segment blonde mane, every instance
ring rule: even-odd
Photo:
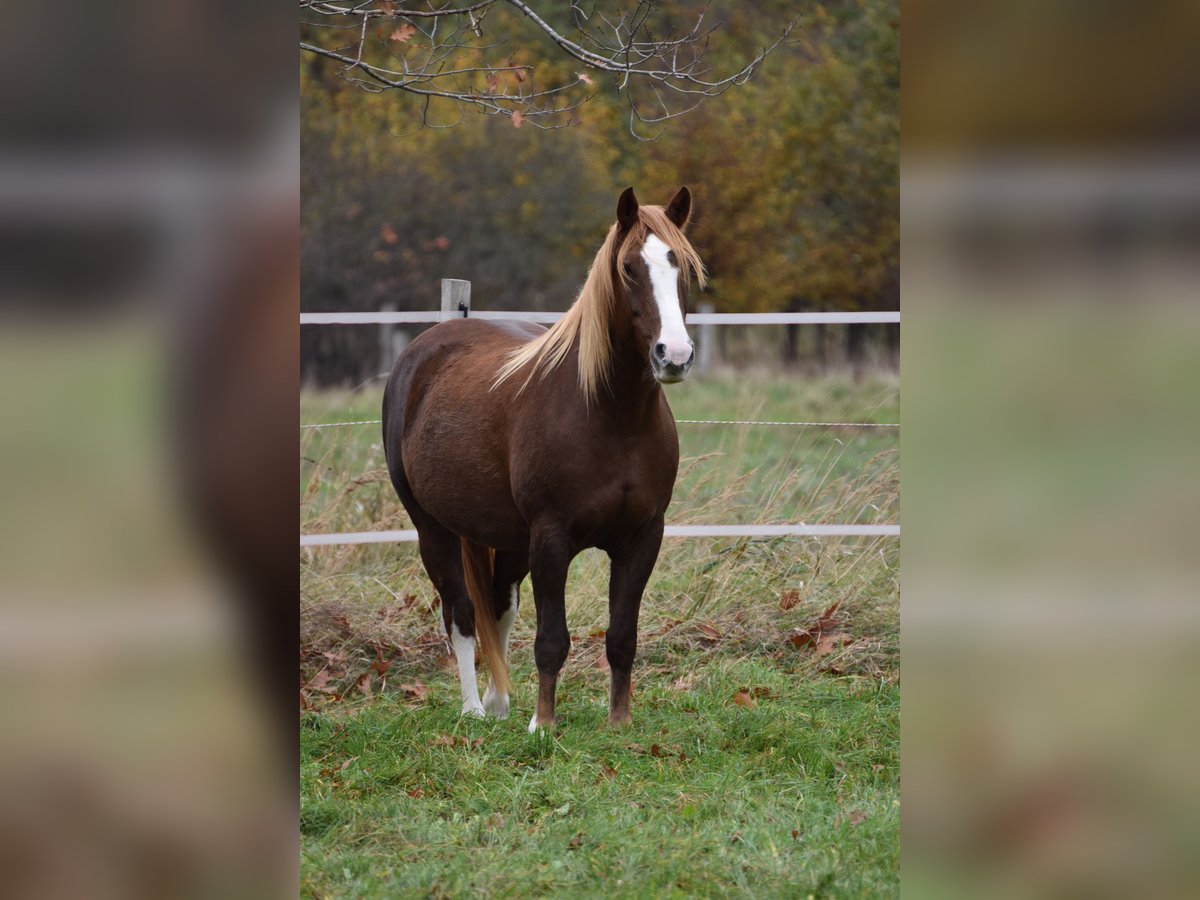
[[[618,237],[618,226],[613,224],[593,261],[584,284],[576,300],[563,317],[544,333],[513,352],[499,370],[492,386],[493,390],[528,365],[529,373],[517,393],[522,392],[537,373],[543,377],[563,363],[572,347],[578,342],[578,376],[580,389],[589,401],[595,398],[601,386],[606,382],[611,366],[613,350],[609,336],[609,327],[615,301],[615,288],[609,263]],[[637,219],[617,253],[616,270],[621,273],[633,246],[640,247],[651,233],[661,239],[675,255],[685,276],[691,272],[700,287],[706,283],[706,274],[701,259],[682,231],[668,219],[661,206],[640,206]]]

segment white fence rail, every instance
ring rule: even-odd
[[[558,312],[519,311],[515,312],[475,311],[470,309],[469,283],[445,278],[442,283],[442,309],[438,311],[411,311],[300,313],[300,325],[348,325],[431,324],[462,316],[486,320],[519,320],[551,325],[563,315]],[[667,525],[664,537],[849,537],[900,536],[899,524],[824,524],[784,523],[743,525]],[[688,324],[703,325],[877,324],[900,323],[900,311],[866,312],[728,313],[690,313],[686,319]],[[300,547],[311,547],[410,542],[418,540],[416,530],[383,530],[379,531],[314,534],[300,534]],[[843,424],[862,427],[872,423],[712,422],[711,424],[747,425],[822,425]],[[367,421],[300,426],[313,428],[376,423]],[[875,427],[898,427],[882,423]]]
[[[770,325],[793,324],[884,324],[900,322],[900,311],[873,311],[867,312],[730,313],[689,313],[686,317],[687,324],[702,325]],[[386,311],[382,312],[358,312],[300,313],[300,325],[432,324],[445,320],[447,313],[439,311]],[[516,320],[547,324],[556,322],[563,316],[562,312],[519,311],[513,312],[469,310],[469,317],[484,320]]]

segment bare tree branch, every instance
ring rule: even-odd
[[[591,77],[581,72],[559,84],[537,87],[535,66],[513,62],[512,50],[503,62],[485,58],[509,43],[505,40],[484,42],[484,21],[495,6],[510,8],[530,25],[530,35],[549,40],[559,52],[594,71],[611,75],[630,106],[630,131],[640,140],[652,139],[638,133],[637,125],[656,126],[690,111],[707,99],[748,81],[766,57],[788,39],[797,22],[784,25],[778,37],[734,71],[713,74],[709,62],[709,40],[720,25],[706,22],[707,4],[684,29],[671,28],[658,38],[649,23],[658,0],[641,0],[615,18],[594,9],[588,12],[575,0],[568,9],[577,35],[567,36],[524,0],[497,0],[415,9],[387,0],[361,0],[357,3],[332,0],[300,0],[300,8],[308,14],[301,51],[338,62],[340,76],[369,91],[398,90],[423,98],[421,122],[431,126],[429,111],[433,101],[458,106],[459,118],[468,110],[512,117],[515,125],[527,123],[542,128],[562,127],[575,123],[571,113],[593,97]],[[344,44],[349,30],[357,35],[352,44]]]

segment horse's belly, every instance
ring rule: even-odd
[[[528,528],[513,500],[504,454],[497,444],[496,424],[482,410],[460,411],[455,414],[430,415],[417,424],[404,443],[404,469],[412,491],[422,509],[446,528],[474,542],[499,549],[526,549],[528,545]]]

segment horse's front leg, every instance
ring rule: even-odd
[[[657,559],[663,534],[664,522],[660,517],[640,529],[623,548],[612,553],[609,598],[610,618],[606,638],[606,653],[611,675],[609,726],[626,726],[630,724],[631,672],[636,652],[638,619],[643,592]]]
[[[565,530],[550,527],[533,531],[529,562],[537,618],[534,654],[539,676],[537,707],[528,729],[531,734],[540,728],[552,730],[555,723],[555,698],[558,675],[569,651],[570,641],[565,614],[565,584],[572,555]]]

